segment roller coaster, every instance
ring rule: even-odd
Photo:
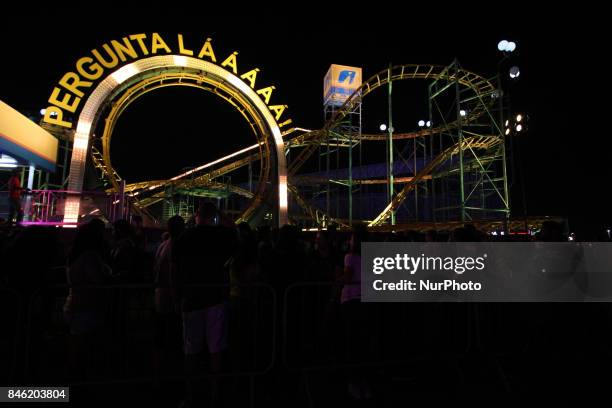
[[[499,77],[489,79],[464,69],[456,60],[449,65],[409,64],[391,66],[371,76],[341,104],[325,107],[325,122],[321,128],[313,130],[287,126],[291,121],[280,123],[283,149],[278,150],[279,140],[274,141],[252,99],[228,80],[186,65],[183,57],[154,57],[181,60],[180,69],[159,68],[144,70],[108,93],[95,115],[91,114],[87,126],[102,131],[92,135],[88,153],[98,176],[98,183],[108,193],[124,195],[129,198],[133,210],[140,214],[152,225],[161,225],[171,214],[190,216],[199,197],[212,197],[218,199],[235,220],[259,224],[273,218],[277,185],[273,181],[279,160],[286,160],[289,221],[305,228],[324,228],[333,223],[344,229],[360,223],[376,230],[443,228],[464,222],[509,226],[510,210],[504,119],[508,116]],[[127,183],[113,167],[110,150],[111,138],[118,119],[128,106],[149,92],[172,86],[197,88],[214,94],[230,104],[246,119],[258,143],[167,179]],[[361,103],[372,93],[388,89],[391,112],[391,85],[401,81],[421,81],[427,89],[428,123],[415,130],[400,133],[390,126],[387,132],[368,133],[361,131]],[[364,149],[367,158],[371,158],[370,152],[384,145],[386,162],[363,163]],[[284,158],[277,157],[279,151],[284,151]]]
[[[393,66],[379,72],[367,79],[339,108],[335,109],[321,129],[310,130],[294,127],[283,131],[288,167],[288,188],[290,195],[290,220],[306,227],[324,227],[333,222],[343,228],[359,222],[374,228],[396,228],[402,224],[439,224],[469,221],[503,220],[509,217],[510,210],[506,166],[505,136],[502,131],[503,111],[501,88],[492,80],[463,69],[456,61],[447,66],[410,64]],[[148,92],[167,86],[189,86],[212,92],[235,106],[257,134],[256,125],[249,114],[235,100],[235,95],[223,88],[207,82],[194,72],[159,73],[139,82],[125,91],[111,106],[105,115],[103,135],[94,141],[90,150],[92,162],[109,192],[122,191],[133,199],[134,210],[144,215],[153,223],[160,223],[165,216],[180,212],[176,207],[176,197],[188,198],[209,196],[235,200],[240,197],[248,203],[236,212],[236,221],[253,221],[259,207],[266,207],[265,185],[272,174],[270,150],[262,138],[254,145],[171,178],[126,184],[112,166],[110,151],[111,136],[117,120],[126,107]],[[394,82],[409,80],[426,81],[428,86],[429,126],[415,131],[372,134],[362,133],[360,128],[349,132],[345,131],[351,115],[369,94]],[[400,161],[384,177],[367,177],[364,166],[353,166],[332,172],[327,168],[313,173],[299,174],[305,164],[323,150],[352,155],[363,142],[405,143],[403,151],[410,153],[408,158],[400,157]],[[346,216],[346,197],[363,195],[366,188],[372,189],[366,195],[380,198],[372,201],[380,207],[371,211],[358,211],[358,217]],[[227,176],[247,166],[252,174],[252,166],[258,164],[258,187],[230,184]],[[160,203],[167,203],[171,210],[155,216],[151,208]],[[389,197],[389,177],[401,187]],[[343,202],[333,215],[330,210],[329,199]],[[386,187],[388,200],[380,201],[382,185]],[[330,184],[342,185],[330,195]],[[341,173],[348,173],[348,177],[333,178]],[[188,213],[194,209],[184,205]]]

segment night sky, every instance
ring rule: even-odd
[[[158,32],[173,42],[179,32],[196,48],[210,35],[219,59],[238,50],[239,72],[256,66],[262,69],[257,84],[272,84],[277,87],[272,101],[289,105],[288,115],[296,126],[315,129],[323,126],[322,80],[331,63],[363,67],[364,79],[394,63],[419,63],[448,64],[456,57],[465,69],[493,77],[501,55],[496,46],[500,39],[514,40],[518,46],[513,62],[521,68],[521,78],[510,88],[513,112],[529,114],[529,132],[515,140],[515,160],[522,166],[523,180],[516,173],[512,194],[515,215],[521,215],[521,185],[525,188],[528,214],[568,216],[574,230],[585,224],[602,226],[612,223],[609,207],[610,151],[609,132],[604,125],[598,128],[600,105],[585,93],[603,85],[600,76],[606,70],[597,41],[604,32],[596,10],[557,9],[536,11],[509,3],[500,10],[485,8],[474,14],[475,5],[465,3],[465,10],[408,10],[383,17],[367,12],[351,16],[343,14],[335,19],[325,18],[328,8],[309,17],[297,13],[285,16],[261,15],[228,16],[221,12],[170,12],[162,9],[153,15],[131,10],[129,16],[81,10],[61,18],[62,9],[9,13],[0,27],[3,61],[0,65],[0,98],[23,113],[36,112],[44,107],[53,87],[65,72],[72,69],[76,60],[107,41],[138,32]],[[119,120],[113,138],[112,152],[114,166],[129,180],[172,176],[185,167],[200,164],[253,143],[253,138],[240,115],[213,95],[196,90],[169,88],[146,96],[130,107]],[[415,130],[417,121],[427,113],[427,100],[415,88],[413,96],[408,88],[394,103],[395,129],[400,132]],[[364,101],[364,132],[375,130],[387,118],[384,97],[373,95]]]

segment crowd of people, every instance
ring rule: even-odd
[[[334,289],[326,292],[326,300],[349,304],[359,302],[360,265],[358,255],[365,230],[355,231],[350,241],[334,230],[317,232],[313,242],[308,242],[297,227],[288,225],[276,230],[263,226],[254,231],[246,222],[236,225],[211,203],[202,203],[190,223],[178,216],[171,217],[159,244],[149,242],[138,215],[132,221],[118,220],[112,224],[112,237],[107,236],[109,230],[103,221],[94,219],[80,226],[71,242],[61,242],[65,237],[57,229],[32,227],[12,230],[2,236],[2,253],[5,260],[1,280],[3,286],[20,290],[26,300],[39,288],[64,283],[68,286],[62,313],[70,336],[70,370],[74,378],[84,378],[92,361],[83,357],[99,346],[100,334],[108,328],[109,315],[125,311],[124,305],[108,305],[118,299],[111,288],[134,284],[151,284],[155,314],[155,365],[160,369],[172,355],[172,349],[179,341],[184,357],[184,371],[188,378],[201,374],[206,360],[209,372],[215,374],[227,368],[230,343],[249,343],[248,335],[230,340],[230,333],[252,326],[253,307],[257,294],[253,284],[262,283],[273,289],[277,298],[282,299],[282,293],[292,283],[301,281],[328,282]],[[232,360],[253,357],[236,350]],[[188,386],[187,400],[194,398],[196,387]],[[213,380],[210,395],[221,394]],[[275,305],[280,310],[282,301]]]
[[[1,281],[3,286],[20,289],[27,297],[39,286],[67,283],[68,291],[63,306],[63,314],[70,337],[70,369],[78,379],[90,363],[82,357],[95,349],[100,332],[108,329],[109,314],[125,312],[127,306],[119,301],[109,310],[108,303],[114,292],[104,289],[123,285],[150,284],[154,308],[155,368],[164,370],[177,347],[182,351],[184,372],[187,378],[186,405],[200,397],[192,380],[205,372],[220,373],[235,361],[238,365],[253,357],[240,349],[254,340],[244,335],[245,328],[254,329],[253,314],[257,295],[256,284],[266,284],[275,291],[278,323],[282,325],[283,294],[296,282],[324,283],[326,287],[311,300],[318,310],[328,310],[334,304],[333,321],[322,322],[330,327],[337,324],[348,330],[337,330],[338,340],[347,359],[357,357],[367,346],[367,335],[363,322],[367,314],[361,302],[361,242],[371,240],[386,241],[482,241],[489,238],[469,224],[444,235],[435,231],[369,235],[365,228],[356,228],[350,233],[343,233],[333,227],[305,235],[296,226],[286,225],[277,230],[264,226],[254,230],[246,222],[236,225],[210,202],[203,202],[188,224],[180,215],[171,217],[159,242],[147,235],[140,217],[136,216],[130,221],[118,220],[112,224],[112,238],[107,238],[108,228],[102,220],[94,219],[79,227],[72,242],[63,242],[57,229],[27,228],[5,234],[1,241],[4,266]],[[346,372],[348,394],[355,399],[371,397],[371,391],[367,381],[357,370]],[[564,238],[558,223],[545,224],[538,239],[561,242]],[[213,399],[223,394],[215,380],[206,384]]]

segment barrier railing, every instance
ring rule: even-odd
[[[156,367],[160,345],[159,340],[159,315],[155,310],[154,297],[155,285],[130,284],[99,286],[77,286],[72,288],[87,292],[80,294],[97,300],[97,311],[73,313],[72,319],[78,319],[69,332],[64,317],[63,303],[68,293],[69,285],[61,285],[40,289],[31,296],[28,310],[25,366],[27,378],[34,382],[57,383],[68,380],[74,385],[84,384],[159,381],[185,379],[189,377],[182,372],[182,364],[168,367],[163,371]],[[231,336],[241,339],[241,343],[257,347],[257,356],[253,355],[255,350],[236,349],[242,353],[241,367],[234,364],[219,373],[204,373],[195,377],[254,376],[265,374],[273,367],[276,342],[276,321],[274,317],[276,309],[276,295],[269,285],[262,284],[240,285],[255,295],[248,300],[241,298],[242,303],[249,302],[249,308],[242,311],[238,310],[237,299],[232,299],[228,306],[235,316],[230,316],[230,355],[239,344],[233,341]],[[269,334],[269,346],[260,348],[261,338],[250,340],[236,323],[242,312],[257,315],[255,320],[260,324],[251,332],[261,337],[262,329]],[[66,372],[66,361],[70,362],[70,354],[75,352],[88,363],[85,372],[72,373]],[[173,344],[165,344],[175,361],[182,361],[180,332]],[[95,338],[87,338],[78,330],[90,328],[96,324]],[[174,319],[175,329],[180,328],[180,315],[171,313],[167,317]],[[221,285],[190,285],[185,288],[210,289]],[[73,350],[57,345],[62,342],[78,349]],[[52,310],[41,308],[42,304],[53,305]],[[86,353],[80,353],[79,347],[87,347]],[[250,367],[244,367],[244,361],[252,362]],[[262,355],[269,357],[267,361],[261,362]],[[79,341],[83,344],[72,344],[72,340]]]
[[[78,198],[79,202],[79,220],[83,218],[90,218],[105,217],[111,221],[121,218],[129,218],[129,207],[127,197],[117,193],[110,193],[94,191],[45,190],[31,190],[26,194],[22,200],[22,205],[24,209],[24,221],[20,224],[25,225],[63,225],[64,211],[68,199]]]
[[[284,331],[283,362],[288,369],[308,370],[335,369],[400,364],[426,358],[436,358],[455,357],[466,353],[472,345],[472,314],[469,304],[451,303],[339,303],[340,290],[335,284],[326,282],[309,282],[290,285],[284,293],[282,326]]]
[[[292,372],[309,373],[321,370],[342,370],[407,364],[419,361],[439,361],[446,358],[459,358],[473,352],[484,356],[510,356],[545,350],[550,346],[535,338],[542,333],[549,336],[538,316],[557,317],[560,323],[568,318],[563,305],[537,305],[541,309],[535,309],[533,304],[405,303],[339,304],[340,288],[330,282],[299,282],[278,292],[268,284],[239,285],[241,293],[230,302],[229,360],[226,368],[217,374],[200,370],[195,376],[183,373],[179,314],[173,314],[171,321],[159,322],[154,299],[155,286],[144,284],[122,284],[99,287],[80,286],[103,299],[104,328],[86,343],[79,343],[79,333],[71,333],[64,317],[64,303],[69,289],[69,285],[59,285],[21,293],[11,289],[0,289],[0,310],[4,311],[3,329],[0,333],[0,378],[5,383],[47,384],[96,385],[184,381],[189,379],[241,377],[249,381],[252,404],[255,378],[266,376],[280,363]],[[587,343],[609,353],[608,341],[612,331],[601,328],[601,321],[608,321],[612,311],[606,304],[576,305],[581,313],[598,313],[598,323],[584,324],[585,332],[573,333],[575,337],[590,335]],[[160,323],[169,325],[163,333],[174,330],[175,337],[164,343],[159,337]],[[190,285],[189,287],[212,288],[221,285]],[[566,324],[565,333],[579,326]],[[81,324],[89,325],[91,316],[86,316]],[[76,365],[75,357],[80,357],[84,367]],[[282,305],[276,300],[280,293]],[[573,338],[562,344],[571,344]],[[570,352],[582,351],[566,348]]]

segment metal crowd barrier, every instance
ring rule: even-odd
[[[240,336],[241,341],[259,349],[250,351],[250,367],[241,367],[231,363],[229,368],[219,373],[207,373],[202,370],[201,375],[189,376],[183,373],[181,348],[182,342],[182,330],[177,335],[174,353],[169,360],[179,363],[167,368],[162,372],[153,365],[156,359],[154,285],[138,284],[119,284],[100,286],[79,286],[79,288],[101,293],[105,303],[101,315],[105,316],[102,331],[87,345],[90,349],[78,357],[87,360],[86,373],[67,373],[70,358],[68,346],[72,337],[79,337],[70,333],[64,320],[62,307],[68,293],[69,285],[58,285],[37,290],[30,298],[27,317],[25,366],[27,379],[34,383],[69,383],[74,386],[85,385],[184,380],[191,378],[230,377],[250,377],[261,376],[269,372],[274,364],[276,345],[276,295],[271,286],[264,284],[239,285],[242,290],[247,289],[258,294],[246,312],[255,313],[256,325],[252,333],[256,338],[249,339],[245,329],[239,334],[233,333],[241,328],[234,325],[230,326],[230,335]],[[230,285],[189,285],[184,288],[210,288]],[[230,357],[235,344],[230,337],[229,349]],[[236,303],[230,301],[230,319]],[[180,329],[180,314],[174,317]],[[262,354],[269,358],[265,361],[258,360]],[[267,337],[269,344],[259,347]],[[268,336],[262,336],[262,326]]]
[[[36,290],[26,299],[18,291],[0,288],[0,309],[6,313],[0,335],[0,377],[6,385],[18,378],[30,384],[46,384],[97,385],[171,381],[217,377],[241,377],[249,380],[252,404],[255,378],[268,375],[279,362],[288,370],[305,374],[323,370],[347,370],[380,366],[395,366],[417,362],[461,358],[472,352],[491,357],[499,367],[500,376],[505,376],[498,359],[546,350],[548,343],[537,338],[544,322],[540,318],[556,315],[550,311],[576,310],[602,313],[597,327],[585,325],[585,331],[574,335],[600,337],[588,342],[608,353],[612,327],[606,331],[598,326],[612,318],[612,309],[607,305],[540,305],[526,304],[414,303],[364,303],[344,305],[339,304],[340,288],[329,282],[298,282],[282,290],[282,304],[278,303],[276,289],[266,284],[238,285],[242,290],[242,302],[231,302],[230,353],[229,367],[222,372],[188,376],[183,372],[181,349],[181,333],[175,333],[174,354],[168,356],[168,364],[158,362],[154,297],[155,286],[148,284],[121,284],[98,287],[79,287],[101,292],[104,299],[104,330],[83,350],[76,348],[63,316],[63,308],[69,285],[57,285]],[[85,358],[87,372],[72,372],[71,356]],[[220,285],[190,285],[189,287],[214,288]],[[180,315],[175,315],[174,323],[180,322]],[[559,322],[563,321],[563,313],[558,313]]]
[[[331,282],[309,282],[290,285],[284,293],[282,326],[284,331],[283,362],[287,368],[301,370],[347,369],[353,367],[365,367],[403,364],[418,360],[454,358],[464,355],[472,347],[472,315],[469,303],[360,303],[349,305],[339,303],[339,289]]]
[[[71,200],[75,200],[79,202],[79,212],[81,217],[98,217],[103,216],[112,221],[122,218],[129,219],[130,212],[129,197],[116,193],[109,193],[97,191],[44,190],[32,190],[27,193],[22,201],[25,218],[21,225],[63,225],[64,212],[67,202]]]
[[[261,304],[261,294],[268,296],[266,310],[261,313],[256,305],[256,313],[252,314],[253,344],[258,353],[250,370],[222,372],[214,376],[239,376],[262,375],[270,371],[274,365],[278,340],[282,340],[280,353],[284,366],[290,369],[312,370],[361,366],[400,364],[420,359],[454,357],[466,353],[472,345],[471,330],[472,323],[470,306],[466,304],[398,303],[390,304],[360,303],[356,315],[346,318],[344,305],[339,304],[337,286],[328,282],[294,283],[284,291],[282,309],[278,309],[275,290],[267,284],[245,285],[263,292],[254,297]],[[153,285],[141,284],[119,284],[87,289],[107,292],[105,336],[106,344],[113,344],[115,340],[131,342],[126,349],[105,350],[128,358],[119,358],[123,365],[106,368],[108,376],[82,380],[77,383],[133,382],[186,379],[179,366],[174,372],[157,372],[138,364],[142,372],[135,371],[133,361],[144,348],[152,353],[154,346],[154,322]],[[69,285],[58,285],[48,288],[41,288],[31,296],[28,309],[25,365],[27,378],[35,380],[49,378],[65,378],[66,372],[40,372],[41,367],[58,367],[64,369],[68,350],[59,348],[59,352],[49,353],[49,347],[58,346],[58,336],[67,342],[69,336],[61,307],[69,290]],[[261,353],[257,342],[262,335],[260,319],[267,320],[270,349],[264,353],[269,357],[263,367],[257,360]],[[347,350],[344,340],[352,337],[365,342],[358,344],[362,349]],[[244,327],[239,324],[240,338],[246,339]],[[283,338],[278,337],[277,327],[280,322]],[[107,364],[111,359],[97,353]],[[217,285],[194,285],[201,287],[211,287]],[[250,359],[241,355],[241,361]],[[250,304],[249,313],[254,310]]]

